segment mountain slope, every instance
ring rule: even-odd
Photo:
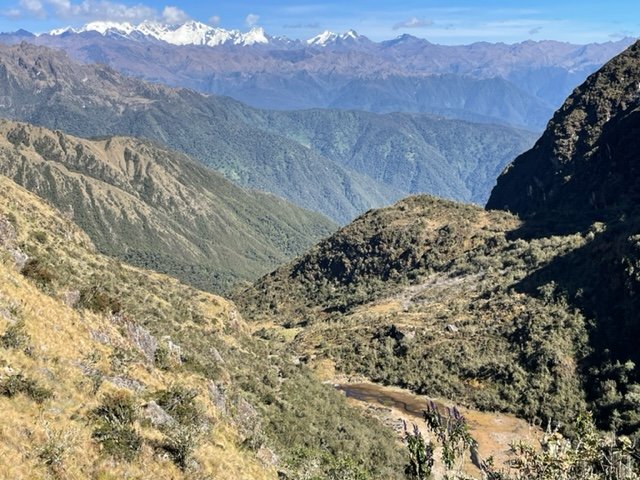
[[[230,179],[251,187],[266,190],[288,199],[300,206],[322,212],[334,219],[345,221],[373,205],[383,204],[399,195],[370,179],[349,171],[309,149],[282,136],[257,129],[238,120],[227,105],[231,100],[205,96],[189,90],[168,88],[125,77],[105,66],[85,66],[71,62],[63,53],[23,44],[15,47],[0,49],[0,81],[5,99],[0,114],[10,118],[62,130],[68,133],[85,137],[109,135],[123,135],[147,138],[163,143],[217,169]]]
[[[501,175],[486,207],[507,209],[524,216],[577,212],[591,220],[606,219],[609,213],[634,210],[640,196],[640,188],[635,146],[640,124],[638,86],[640,79],[640,43],[636,43],[593,75],[569,97],[561,109],[557,111],[544,134],[532,149],[518,157]]]
[[[515,160],[501,176],[485,210],[424,197],[408,198],[388,208],[367,213],[293,262],[262,278],[238,297],[239,306],[252,317],[278,328],[296,328],[295,348],[348,374],[357,373],[378,381],[452,398],[459,398],[486,409],[506,409],[528,418],[567,422],[586,407],[593,411],[600,427],[638,436],[640,431],[640,354],[636,345],[640,330],[640,229],[638,151],[638,86],[640,82],[640,44],[635,44],[596,73],[567,100],[535,147]],[[495,208],[515,211],[519,217]]]
[[[533,143],[535,136],[529,132],[492,125],[465,122],[424,115],[389,114],[381,115],[359,112],[313,110],[298,112],[261,112],[247,120],[261,128],[277,132],[310,147],[343,166],[402,192],[411,193],[428,192],[442,197],[484,204],[500,170],[526,146]]]
[[[123,265],[96,253],[87,236],[50,206],[4,177],[0,177],[0,408],[0,469],[8,478],[59,477],[84,478],[185,478],[258,479],[327,477],[338,472],[358,478],[401,478],[403,455],[391,432],[347,405],[342,395],[314,380],[305,366],[292,363],[289,356],[254,338],[231,302],[187,287],[170,278]]]
[[[269,191],[290,200],[300,206],[320,212],[339,222],[345,222],[369,208],[386,204],[404,195],[434,188],[438,194],[463,200],[485,201],[495,175],[515,153],[531,146],[531,135],[506,127],[491,127],[413,115],[376,116],[371,114],[333,111],[271,112],[253,109],[227,98],[207,97],[192,91],[164,87],[121,76],[107,67],[79,65],[58,52],[24,44],[18,46],[0,48],[0,85],[5,93],[0,113],[8,117],[63,130],[81,136],[122,134],[147,138],[164,143],[218,170],[228,178],[244,185]],[[399,176],[391,174],[396,165],[416,170],[414,182],[398,182]],[[341,151],[331,148],[330,139],[339,137]],[[455,137],[448,133],[453,127],[456,131]],[[473,183],[482,187],[472,191]]]
[[[0,171],[65,212],[89,234],[101,252],[124,259],[134,264],[167,273],[206,290],[221,291],[240,281],[255,279],[332,231],[334,225],[320,215],[302,210],[272,195],[241,189],[219,175],[184,156],[145,142],[129,138],[113,137],[90,141],[19,123],[0,121]]]
[[[537,289],[518,291],[513,287],[564,253],[572,252],[588,242],[587,236],[548,237],[526,241],[511,235],[521,226],[517,218],[505,212],[487,212],[477,207],[422,196],[405,199],[392,206],[367,213],[291,263],[260,279],[254,286],[234,296],[245,317],[270,325],[274,331],[291,329],[296,334],[291,346],[319,367],[329,363],[341,374],[359,374],[377,382],[400,386],[433,397],[450,398],[459,403],[487,409],[513,412],[526,418],[567,422],[585,406],[582,365],[589,351],[587,321],[579,312],[568,310],[551,282],[542,288],[548,296],[540,298]]]

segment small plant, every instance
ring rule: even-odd
[[[408,478],[415,480],[427,480],[431,475],[434,463],[434,446],[432,442],[426,442],[422,434],[417,426],[413,424],[413,432],[409,431],[405,422],[404,426],[405,434],[405,439],[409,452],[409,462],[405,468],[405,473]]]
[[[571,439],[565,437],[556,429],[548,429],[540,443],[541,449],[536,449],[521,442],[512,445],[512,452],[515,457],[510,466],[515,472],[511,477],[502,477],[508,480],[571,480],[581,478],[597,480],[637,480],[640,476],[640,450],[627,436],[603,435],[597,431],[590,414],[582,414],[574,421],[575,436]]]
[[[101,405],[92,412],[98,424],[93,433],[93,438],[98,441],[106,453],[114,457],[128,461],[132,461],[137,457],[142,445],[142,440],[135,428],[136,410],[132,396],[125,392],[118,392],[105,395]]]
[[[166,371],[170,370],[171,368],[175,366],[176,362],[173,361],[171,353],[168,347],[165,343],[160,343],[154,354],[154,362],[157,368]]]
[[[37,242],[41,244],[45,244],[48,240],[48,236],[46,232],[38,230],[31,233],[31,237]]]
[[[24,320],[19,320],[8,327],[4,334],[0,338],[0,347],[7,349],[28,349],[30,338],[26,332]]]
[[[37,451],[38,457],[51,471],[55,478],[63,478],[65,469],[64,462],[69,456],[75,442],[75,432],[70,430],[53,430],[46,421],[44,425],[46,438],[45,442],[41,445]]]
[[[19,394],[23,394],[37,403],[42,403],[53,396],[52,392],[50,390],[40,386],[38,384],[35,380],[28,378],[20,373],[6,377],[0,381],[0,395],[12,398]]]
[[[445,413],[441,413],[434,402],[430,401],[425,411],[423,412],[425,421],[429,430],[435,434],[437,440],[442,446],[442,460],[447,469],[452,470],[457,460],[460,459],[460,464],[457,469],[459,471],[462,469],[465,453],[470,449],[477,445],[475,441],[470,435],[466,421],[455,406],[452,408],[446,408]]]
[[[161,448],[169,454],[177,466],[183,470],[187,468],[188,462],[193,452],[198,444],[199,438],[202,432],[200,428],[196,425],[177,425],[170,430],[161,446]]]
[[[26,263],[22,270],[22,274],[26,277],[32,280],[41,288],[49,288],[56,278],[56,274],[48,263],[38,258],[31,258]]]

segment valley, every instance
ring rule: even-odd
[[[303,7],[275,3],[236,18],[233,29],[222,28],[216,11],[205,24],[177,6],[63,2],[21,2],[0,11],[0,21],[47,25],[69,17],[71,26],[0,33],[0,411],[0,479],[351,480],[634,480],[640,479],[640,168],[640,44],[625,31],[598,35],[599,43],[531,39],[551,25],[526,23],[549,6],[518,10],[518,22],[494,9],[457,8],[432,11],[377,27],[354,14],[369,31],[399,32],[393,39],[369,38],[352,30],[297,38],[267,33],[272,29],[319,30],[331,5],[304,6],[305,15],[324,19],[285,28],[260,12],[277,9],[281,23]],[[440,44],[406,33],[426,30],[452,36],[462,31],[506,32],[527,27],[527,40]],[[443,23],[444,16],[465,17],[473,29]],[[470,20],[469,11],[503,20]]]

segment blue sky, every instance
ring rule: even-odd
[[[537,0],[503,1],[493,0],[405,1],[361,0],[336,2],[277,0],[192,1],[150,0],[141,1],[119,0],[0,0],[0,31],[14,31],[21,28],[37,33],[64,26],[79,26],[93,20],[129,21],[136,23],[146,19],[154,19],[177,23],[189,18],[227,28],[237,28],[245,30],[254,25],[262,26],[270,35],[286,35],[293,38],[308,38],[324,30],[343,31],[352,28],[374,40],[390,39],[406,32],[437,43],[456,44],[484,41],[511,43],[528,39],[552,39],[580,43],[603,42],[640,34],[640,2],[636,0]]]

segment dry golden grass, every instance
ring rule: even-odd
[[[0,396],[0,477],[14,480],[47,478],[76,479],[172,479],[195,478],[234,479],[276,479],[276,470],[261,463],[251,451],[241,448],[234,424],[222,416],[209,399],[206,379],[196,374],[178,370],[161,370],[137,356],[124,366],[124,373],[115,367],[112,360],[120,348],[135,352],[135,347],[110,315],[70,307],[63,302],[64,290],[56,290],[45,294],[30,280],[19,273],[8,256],[4,255],[0,264],[0,336],[17,321],[23,322],[28,344],[27,348],[0,348],[0,381],[19,372],[53,393],[52,397],[39,404],[21,393],[13,397]],[[108,378],[122,376],[143,385],[142,391],[132,391],[137,406],[141,407],[153,393],[179,384],[198,392],[197,401],[211,425],[193,454],[197,466],[183,472],[168,458],[152,449],[153,440],[159,441],[163,435],[159,430],[137,420],[135,427],[145,441],[138,457],[130,463],[114,460],[103,452],[92,438],[90,414],[100,403],[105,393],[121,389]],[[27,242],[35,229],[46,231],[49,239],[47,250],[63,256],[76,270],[75,275],[82,276],[109,265],[110,260],[95,254],[87,237],[71,224],[61,219],[56,212],[4,178],[0,178],[0,215],[13,214],[19,221],[17,245]],[[191,294],[191,307],[199,309],[202,319],[200,323],[186,322],[186,326],[200,329],[202,335],[217,334],[231,322],[242,331],[243,325],[232,304],[221,298],[181,287]],[[178,282],[157,274],[149,274],[140,270],[124,268],[141,282],[161,282],[167,291],[179,287]],[[47,442],[67,446],[60,462],[48,466],[42,452]],[[87,371],[89,367],[100,372],[103,380],[97,388]],[[161,305],[168,300],[150,290],[149,303]]]

